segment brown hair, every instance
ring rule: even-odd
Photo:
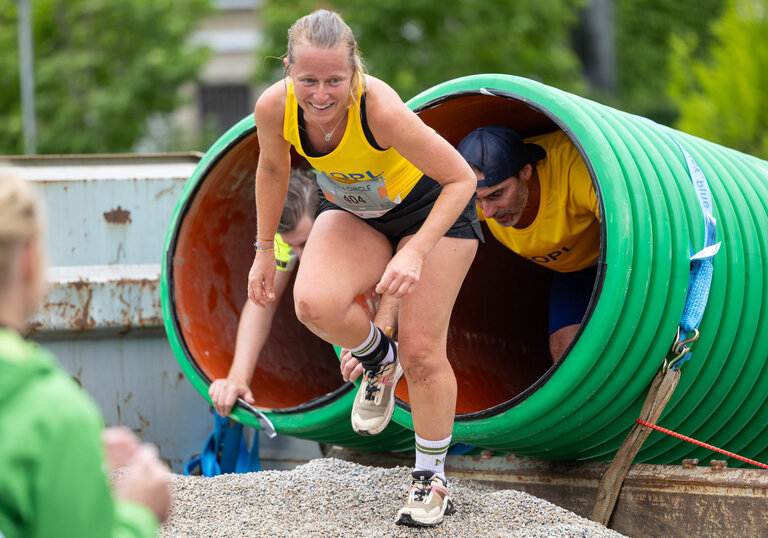
[[[302,168],[294,168],[291,172],[285,203],[277,229],[278,234],[292,231],[298,226],[299,222],[306,213],[313,221],[319,204],[318,187],[313,173],[310,169]]]
[[[18,175],[12,168],[0,164],[0,294],[5,291],[5,287],[9,285],[10,269],[14,257],[18,249],[27,242],[38,237],[41,228],[39,203],[29,184]]]
[[[350,28],[336,12],[320,9],[297,20],[291,27],[288,32],[286,77],[288,74],[289,67],[293,63],[295,47],[301,43],[311,44],[316,47],[330,49],[341,43],[347,47],[350,64],[353,70],[353,75],[351,80],[347,108],[351,107],[355,102],[356,91],[361,83],[365,90],[365,68],[354,34]]]

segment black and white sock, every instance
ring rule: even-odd
[[[371,322],[369,335],[362,344],[349,350],[352,354],[363,366],[366,370],[376,370],[380,365],[387,364],[395,360],[394,347],[392,340],[385,335],[382,330],[377,327]]]

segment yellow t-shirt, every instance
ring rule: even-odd
[[[540,204],[537,216],[529,226],[523,229],[501,226],[493,219],[486,219],[478,207],[479,217],[486,222],[493,236],[511,250],[547,268],[560,272],[570,272],[583,269],[593,264],[599,256],[600,243],[598,202],[589,173],[580,154],[564,132],[559,131],[526,139],[525,142],[538,144],[546,150],[548,156],[536,164],[541,190]]]
[[[289,245],[284,241],[279,233],[276,233],[274,237],[276,266],[278,270],[285,271],[293,271],[298,260],[298,257]]]
[[[287,91],[283,135],[312,166],[317,172],[317,180],[327,200],[363,218],[379,217],[395,207],[404,199],[424,174],[391,147],[383,151],[372,147],[366,138],[361,121],[359,106],[362,87],[358,89],[357,104],[348,110],[346,129],[339,144],[331,153],[318,157],[311,157],[302,145],[298,124],[299,110],[292,81],[290,80]]]

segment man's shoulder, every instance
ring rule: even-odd
[[[594,188],[589,170],[583,157],[577,148],[564,132],[559,131],[526,140],[540,145],[547,151],[547,157],[535,165],[542,188],[559,194],[558,196],[567,198],[578,206],[593,206]]]
[[[562,130],[534,137],[528,138],[525,142],[537,144],[546,151],[546,157],[537,164],[537,170],[540,174],[557,176],[555,179],[576,175],[581,176],[588,173],[583,158],[578,149]]]
[[[549,153],[550,150],[557,150],[561,148],[575,148],[574,144],[566,134],[561,130],[551,132],[523,139],[527,143],[531,143],[536,144],[544,148]]]

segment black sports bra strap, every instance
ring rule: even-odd
[[[306,132],[303,110],[297,103],[297,121],[299,129],[299,135],[302,146],[309,157],[321,157],[327,154],[316,152],[312,147]],[[381,151],[386,151],[378,145],[371,131],[367,121],[366,106],[366,95],[364,92],[361,96],[360,110],[361,112],[361,123],[367,142],[375,149]]]
[[[361,120],[362,126],[366,139],[371,146],[376,149],[380,151],[386,151],[378,145],[370,129],[367,121],[366,104],[366,94],[362,92],[361,99]]]

